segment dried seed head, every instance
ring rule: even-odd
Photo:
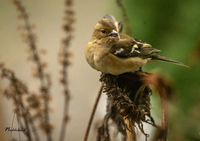
[[[40,51],[39,52],[44,55],[48,54],[47,53],[47,50],[45,49],[40,49]]]
[[[66,6],[72,6],[73,5],[73,1],[71,0],[66,0]]]
[[[75,14],[75,11],[72,9],[67,9],[65,12],[66,14],[73,15]]]

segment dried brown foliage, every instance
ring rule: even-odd
[[[0,74],[2,79],[6,79],[9,80],[10,84],[9,84],[8,88],[5,89],[3,93],[7,98],[12,100],[15,106],[14,113],[16,113],[19,123],[19,124],[22,129],[26,128],[27,129],[23,132],[29,141],[31,141],[33,137],[35,140],[40,141],[37,130],[36,129],[35,123],[32,121],[34,121],[34,117],[31,115],[30,110],[30,109],[35,108],[33,109],[38,110],[38,107],[40,107],[40,102],[38,99],[32,98],[35,95],[30,93],[26,85],[20,80],[16,77],[14,72],[13,71],[8,69],[1,63],[0,66]],[[26,103],[23,99],[24,96],[27,96],[27,99],[31,101],[30,105],[26,105]],[[37,106],[33,106],[31,103],[36,103]],[[32,132],[33,134],[33,135],[31,134]]]
[[[35,130],[39,127],[46,135],[48,141],[52,141],[52,136],[53,126],[50,121],[50,105],[49,103],[51,99],[51,77],[46,71],[47,66],[48,66],[47,62],[42,61],[41,56],[47,53],[47,51],[43,49],[39,49],[37,45],[37,38],[34,30],[36,26],[30,22],[28,14],[25,7],[20,0],[12,0],[12,2],[16,8],[18,13],[18,19],[23,21],[23,25],[18,26],[18,30],[22,31],[21,37],[28,47],[26,50],[28,56],[27,60],[32,62],[33,66],[31,69],[33,77],[39,80],[39,92],[29,92],[28,87],[17,77],[15,75],[14,71],[10,70],[5,67],[3,63],[0,64],[0,70],[1,78],[8,79],[10,83],[8,87],[4,91],[4,95],[9,99],[13,100],[15,108],[14,110],[21,128],[25,128],[27,129],[23,132],[29,141],[35,140],[36,141],[40,141],[38,134],[38,130]],[[67,71],[69,64],[69,58],[71,54],[68,50],[72,37],[72,33],[74,32],[73,25],[75,20],[74,19],[73,0],[66,0],[65,3],[66,9],[64,18],[65,22],[63,28],[67,36],[63,39],[61,50],[58,56],[62,66],[62,77],[60,81],[64,88],[64,92],[65,99],[63,120],[60,137],[60,141],[64,141],[66,130],[66,124],[69,120],[68,110],[69,102],[69,93],[67,79]],[[35,122],[39,121],[39,126],[35,126]]]
[[[36,36],[33,31],[33,29],[30,23],[28,13],[27,15],[26,8],[25,8],[20,0],[14,0],[12,1],[16,8],[19,13],[19,19],[23,20],[24,24],[23,34],[22,38],[24,39],[28,46],[30,51],[29,52],[29,60],[33,62],[34,63],[33,72],[33,76],[38,79],[39,79],[40,83],[40,88],[39,90],[41,94],[41,98],[42,98],[44,102],[42,106],[43,112],[43,113],[40,117],[40,127],[46,134],[49,141],[53,140],[52,139],[51,135],[52,129],[52,125],[50,124],[49,111],[49,107],[50,89],[51,85],[50,76],[49,74],[44,72],[44,70],[47,65],[47,63],[46,62],[42,62],[40,56],[36,43]]]
[[[99,127],[98,132],[97,141],[110,141],[109,126],[108,122],[110,118],[117,126],[118,131],[124,135],[124,136],[128,136],[129,141],[135,141],[137,138],[134,128],[139,128],[141,132],[145,135],[147,141],[149,134],[145,133],[145,129],[144,128],[143,123],[147,123],[155,127],[159,131],[154,135],[154,140],[159,140],[166,141],[168,124],[167,119],[168,102],[171,98],[173,94],[172,86],[170,82],[163,77],[158,75],[147,73],[139,71],[132,73],[127,73],[116,76],[109,74],[102,74],[100,81],[104,83],[104,91],[108,95],[107,112],[105,116],[101,127]],[[154,85],[160,95],[162,106],[161,104],[162,110],[162,122],[160,126],[156,126],[154,119],[151,115],[150,101],[150,97],[152,93],[151,89],[149,87],[150,84]],[[128,122],[131,125],[127,125],[127,120]]]

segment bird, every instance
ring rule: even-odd
[[[128,35],[121,32],[123,27],[121,22],[117,22],[114,16],[110,15],[111,14],[106,14],[102,19],[98,21],[94,27],[91,40],[88,43],[85,49],[85,56],[86,60],[91,67],[96,70],[107,74],[118,75],[129,72],[134,72],[140,70],[142,66],[148,63],[155,61],[160,61],[167,62],[186,67],[189,67],[177,61],[169,59],[164,57],[157,54],[161,51],[154,48],[149,44],[141,40],[133,38]]]

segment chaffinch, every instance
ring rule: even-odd
[[[178,65],[187,67],[187,66],[179,62],[169,59],[168,59],[157,54],[161,51],[160,50],[152,48],[153,47],[149,44],[140,40],[131,37],[125,34],[120,33],[122,29],[122,25],[121,22],[117,22],[113,16],[111,15],[107,15],[97,23],[94,27],[91,40],[89,42],[85,50],[85,56],[87,61],[92,68],[98,71],[100,71],[104,73],[109,73],[113,75],[117,75],[122,74],[128,72],[133,72],[138,70],[144,65],[152,61],[156,60],[173,63]]]

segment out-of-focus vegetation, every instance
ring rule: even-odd
[[[173,100],[172,105],[169,109],[169,140],[175,141],[176,140],[195,141],[200,140],[200,62],[200,1],[198,0],[187,1],[187,0],[178,1],[170,0],[166,1],[156,0],[151,1],[147,0],[125,0],[127,1],[122,1],[125,7],[129,20],[132,31],[132,37],[141,39],[150,44],[155,48],[162,50],[161,55],[181,62],[189,66],[189,68],[180,67],[172,64],[162,63],[154,63],[147,65],[142,68],[146,71],[149,71],[155,68],[161,68],[166,75],[170,76],[174,83],[176,87],[176,94]]]
[[[169,135],[168,137],[169,141],[200,141],[200,0],[181,0],[183,1],[171,0],[164,1],[158,0],[121,0],[125,7],[129,20],[132,31],[132,37],[143,40],[150,44],[155,48],[162,50],[161,55],[181,62],[189,66],[189,69],[171,64],[163,63],[154,63],[147,65],[142,69],[145,71],[151,71],[156,68],[160,69],[168,76],[172,79],[176,88],[176,95],[175,95],[172,103],[169,108]],[[87,3],[84,1],[83,7],[77,7],[82,12],[76,11],[78,16],[85,19],[77,19],[77,28],[80,24],[89,26],[88,25],[87,21],[93,22],[94,18],[93,12],[97,15],[99,10],[96,6],[103,4],[102,9],[105,8],[109,9],[111,6],[116,9],[119,10],[114,3],[109,4],[114,1],[110,1],[107,5],[101,3],[102,1],[95,2],[98,5],[91,5],[91,1]],[[81,120],[77,120],[75,114],[80,114],[80,111],[86,110],[87,106],[81,106],[83,105],[80,101],[75,103],[77,106],[70,106],[72,112],[71,113],[72,123],[74,122],[81,125],[85,128],[86,124],[82,125],[84,118],[88,119],[87,114],[82,114]],[[73,125],[71,126],[67,132],[67,139],[74,138],[71,140],[76,140],[76,137],[82,136],[83,132],[78,128]],[[159,108],[159,96],[153,93],[152,99],[154,100],[152,104],[152,110],[158,112],[152,116],[160,115],[160,110],[154,110]],[[84,89],[79,88],[78,91],[74,91],[73,95],[74,97],[73,102],[78,98],[82,100],[81,96],[78,92],[83,93],[82,90],[89,89],[88,85],[83,85]],[[83,45],[76,45],[76,47],[82,47],[82,49],[78,48],[75,53],[81,52],[83,56],[83,51],[87,41],[83,42],[79,41]],[[86,81],[82,74],[83,70],[82,69],[80,75],[84,81],[74,81],[74,86],[81,85]],[[82,35],[86,31],[85,27],[83,30],[78,30],[81,34],[77,34],[76,38],[85,40]],[[43,14],[40,18],[43,16],[47,19],[46,13],[47,9],[44,8]],[[36,9],[39,7],[34,5],[26,8]],[[73,79],[77,78],[79,75],[74,71]],[[11,52],[15,52],[15,57],[17,57],[15,50],[14,45]],[[10,10],[6,16],[13,14]],[[117,15],[117,10],[116,13],[109,13],[115,16]],[[89,92],[84,91],[84,97]],[[74,127],[76,132],[72,131],[71,132],[73,126]],[[78,62],[83,59],[79,56]],[[13,23],[13,18],[8,18]],[[88,102],[83,101],[84,104],[89,103],[90,99]],[[102,16],[107,13],[101,12]],[[13,55],[7,53],[11,58]],[[75,4],[80,4],[78,0]],[[51,16],[55,16],[50,14],[52,19],[56,20]],[[117,17],[117,20],[123,19],[118,17]],[[87,98],[91,97],[91,92]],[[9,38],[8,43],[12,42]],[[52,29],[50,34],[54,33]],[[76,103],[81,104],[78,107]],[[86,4],[88,8],[84,8]],[[4,47],[7,48],[7,43]],[[77,64],[73,62],[74,66]],[[91,84],[89,83],[90,87],[92,88]],[[85,108],[81,110],[80,107]],[[57,36],[57,33],[53,37]],[[9,36],[13,38],[15,36]],[[85,65],[81,65],[82,68]],[[57,135],[57,132],[53,133]],[[48,19],[48,24],[50,23]],[[4,62],[5,60],[1,58]],[[76,53],[75,56],[78,56]]]

